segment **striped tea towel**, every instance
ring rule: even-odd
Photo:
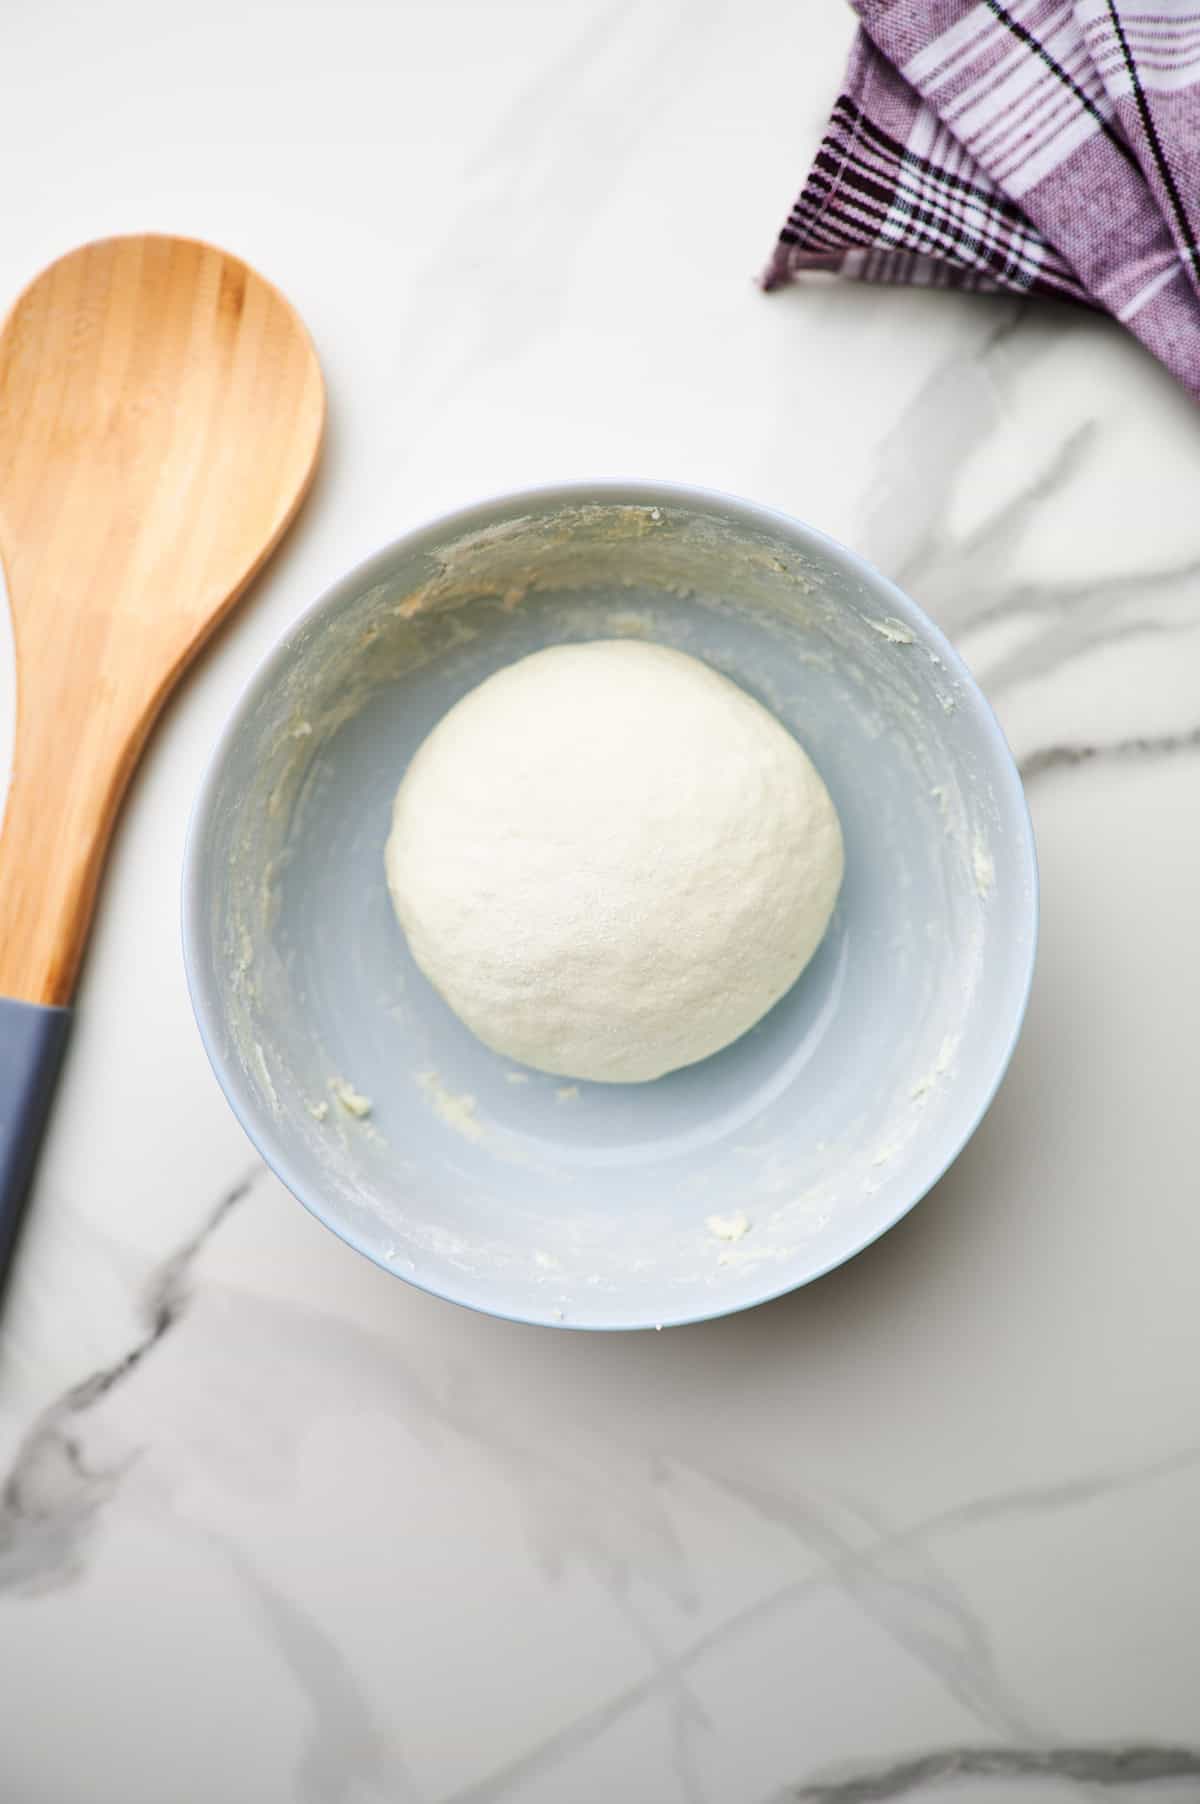
[[[1067,296],[1105,310],[1124,324],[1200,399],[1200,9],[1195,0],[851,0],[861,21],[845,83],[809,177],[789,217],[763,282],[768,289],[805,270],[825,269],[870,280]]]

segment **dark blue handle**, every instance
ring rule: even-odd
[[[46,1007],[0,997],[0,1289],[8,1275],[53,1091],[65,1047],[71,1012],[67,1008]]]

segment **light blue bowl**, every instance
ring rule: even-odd
[[[197,1021],[218,1078],[255,1146],[302,1203],[350,1244],[396,1275],[447,1298],[520,1321],[601,1329],[668,1326],[743,1308],[805,1283],[855,1254],[906,1213],[946,1169],[978,1123],[1009,1061],[1027,1001],[1036,944],[1036,851],[1020,781],[994,716],[949,643],[909,599],[859,558],[799,521],[723,495],[653,483],[601,483],[535,490],[472,507],[405,537],[345,578],[297,623],[259,671],[222,736],[194,813],[184,873],[184,950]],[[845,831],[846,880],[821,950],[791,992],[749,1036],[703,1063],[643,1086],[572,1085],[509,1065],[474,1040],[415,969],[390,906],[382,868],[392,797],[413,751],[449,706],[492,671],[548,643],[635,636],[676,646],[715,665],[774,710],[809,751],[831,790]],[[708,1221],[742,1215],[750,1227],[732,1240]]]

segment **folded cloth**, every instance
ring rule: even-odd
[[[811,172],[787,222],[763,280],[768,289],[806,270],[825,269],[870,280],[1069,297],[1107,311],[1127,327],[1200,399],[1200,9],[1190,0],[851,0],[861,21],[844,85]]]

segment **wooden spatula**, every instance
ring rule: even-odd
[[[72,252],[44,271],[19,298],[0,332],[0,542],[16,641],[18,708],[13,773],[0,840],[0,1282],[7,1268],[69,1022],[69,1008],[104,856],[119,804],[149,729],[189,660],[266,560],[293,518],[312,478],[322,432],[325,394],[315,353],[301,320],[278,292],[242,262],[204,243],[147,234],[104,240]]]

